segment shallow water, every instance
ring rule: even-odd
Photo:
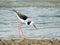
[[[33,22],[34,20],[36,27],[37,25],[38,30],[34,30],[36,29],[32,26],[29,26],[25,24],[22,24],[22,30],[27,38],[29,38],[27,37],[38,39],[40,38],[43,39],[41,38],[46,39],[51,38],[60,39],[60,19],[59,21],[60,17],[60,8],[54,8],[40,7],[21,7],[19,8],[13,8],[15,9],[19,12],[23,13],[24,14],[29,17]],[[15,16],[18,15],[14,12],[10,10],[14,9],[12,8],[13,9],[9,8],[0,8],[0,39],[15,39],[13,38],[18,39],[19,38],[18,33],[18,23],[20,22],[18,18]]]

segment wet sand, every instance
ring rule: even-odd
[[[9,40],[0,40],[0,45],[60,45],[60,40],[42,40],[30,39],[25,39],[21,41]]]

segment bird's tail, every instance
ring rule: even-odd
[[[19,14],[15,9],[11,10],[15,12],[18,14]]]

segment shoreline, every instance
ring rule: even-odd
[[[51,39],[53,40],[49,40],[45,39],[47,40],[42,40],[30,39],[24,39],[20,41],[21,40],[17,41],[16,41],[12,39],[10,40],[0,40],[0,44],[3,45],[60,45],[60,40],[56,40],[58,39],[55,40]]]

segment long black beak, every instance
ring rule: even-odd
[[[36,28],[35,24],[33,24],[34,27],[37,31],[37,26]]]

